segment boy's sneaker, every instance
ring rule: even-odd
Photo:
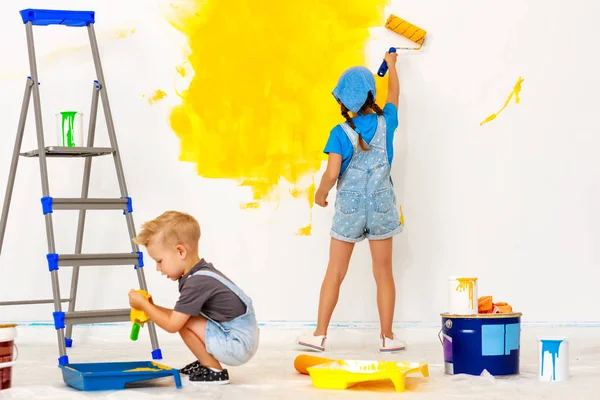
[[[298,337],[296,340],[296,344],[306,349],[314,351],[321,352],[325,351],[326,336],[322,335],[316,336],[311,333],[307,333]]]
[[[193,384],[201,384],[222,385],[229,384],[229,377],[227,369],[224,369],[220,371],[216,371],[210,368],[202,366],[202,367],[189,376],[189,382]]]
[[[380,336],[381,342],[379,351],[382,353],[392,353],[406,350],[406,343],[398,339],[393,334],[393,339],[388,338],[382,335]]]
[[[186,375],[190,375],[197,371],[201,368],[203,368],[203,365],[197,360],[187,365],[179,370],[180,374]]]

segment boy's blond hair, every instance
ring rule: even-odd
[[[176,211],[166,211],[155,219],[142,223],[141,232],[132,240],[136,243],[147,247],[148,243],[157,235],[161,233],[165,241],[174,246],[181,244],[191,251],[197,251],[201,232],[199,224],[195,218],[189,214]]]

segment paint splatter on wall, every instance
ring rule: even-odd
[[[332,126],[343,120],[331,92],[343,70],[354,65],[365,65],[365,46],[369,36],[368,28],[384,24],[384,7],[389,0],[350,0],[343,5],[337,1],[309,0],[302,2],[273,2],[269,0],[237,1],[233,7],[229,2],[216,0],[190,0],[171,4],[166,17],[173,26],[187,36],[190,52],[188,59],[193,75],[188,89],[180,93],[182,103],[173,109],[170,118],[171,127],[181,140],[180,160],[196,163],[198,174],[203,177],[235,179],[242,185],[251,187],[254,199],[242,208],[257,208],[260,201],[267,200],[281,178],[296,186],[300,177],[317,173],[326,157],[322,151]],[[314,181],[309,187],[299,187],[296,192],[308,199],[308,206],[313,209]],[[190,71],[178,66],[178,74],[184,76]],[[310,225],[297,232],[302,235],[310,233]],[[377,77],[379,90],[383,80]],[[379,92],[377,98],[386,94]]]
[[[153,104],[165,98],[167,95],[165,92],[159,89],[157,90],[149,96],[147,100],[149,104]],[[145,95],[142,95],[142,97],[145,97]]]

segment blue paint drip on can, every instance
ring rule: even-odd
[[[541,339],[542,345],[542,356],[541,371],[541,375],[545,374],[544,373],[544,366],[543,359],[545,352],[549,352],[552,357],[552,362],[553,372],[551,380],[554,381],[556,380],[556,359],[558,356],[559,351],[562,340],[555,340]]]
[[[480,375],[486,369],[492,376],[519,375],[520,349],[521,313],[511,313],[509,314],[486,314],[464,315],[441,314],[442,318],[442,328],[440,334],[444,355],[445,373],[450,375],[459,374]]]

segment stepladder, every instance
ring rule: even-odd
[[[47,241],[46,260],[39,260],[47,265],[51,277],[52,299],[9,301],[0,302],[0,306],[11,306],[41,304],[53,304],[53,317],[58,343],[59,365],[70,364],[66,349],[73,345],[73,326],[80,324],[122,322],[130,321],[130,308],[114,309],[76,310],[76,304],[80,267],[107,266],[133,266],[141,290],[148,290],[144,272],[143,255],[135,241],[130,240],[131,252],[125,253],[100,253],[90,254],[82,253],[87,210],[122,210],[130,239],[136,237],[136,232],[133,217],[133,203],[128,191],[101,62],[99,48],[94,29],[95,11],[27,9],[19,12],[25,27],[30,71],[25,87],[0,221],[0,253],[4,241],[17,170],[20,157],[38,158],[42,190],[41,205],[44,218]],[[91,108],[85,146],[72,147],[62,146],[45,146],[40,95],[40,85],[34,43],[34,26],[41,27],[57,24],[69,28],[87,28],[96,77],[90,80],[92,84]],[[50,158],[84,158],[83,177],[80,198],[51,197],[47,163]],[[100,156],[112,156],[120,193],[119,198],[88,198],[92,162],[93,158]],[[70,254],[57,254],[53,221],[54,211],[73,210],[79,213],[74,252]],[[37,148],[27,151],[21,151],[30,101],[33,102]],[[98,107],[102,103],[110,147],[94,147]],[[59,281],[59,267],[72,267],[69,297],[62,299]],[[154,323],[147,324],[152,349],[151,354],[153,359],[163,359]],[[68,309],[63,311],[63,303],[68,303]]]

